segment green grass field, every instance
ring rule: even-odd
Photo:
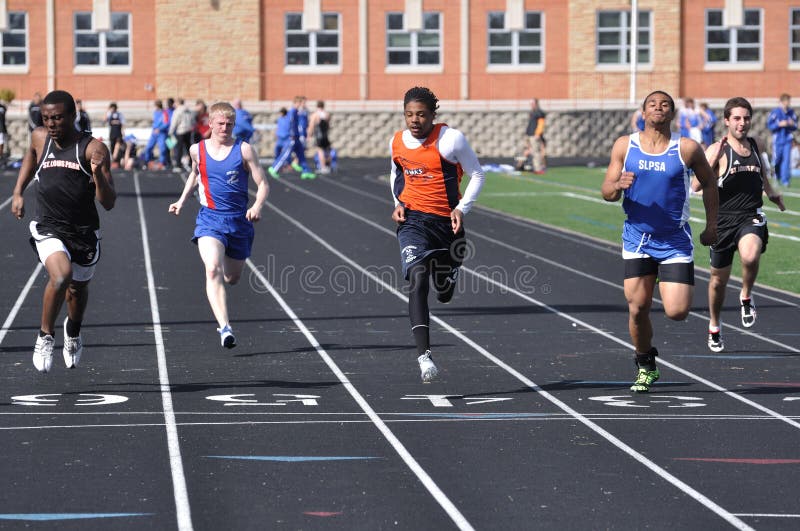
[[[599,192],[606,168],[568,167],[548,168],[545,175],[488,173],[479,203],[488,207],[619,244],[624,215],[620,202],[606,203]],[[767,254],[763,254],[757,283],[800,294],[800,193],[792,193],[790,189],[783,191],[786,211],[781,213],[774,204],[766,200],[764,210],[768,218],[770,234]],[[709,268],[709,259],[707,249],[700,244],[698,238],[704,224],[705,216],[701,198],[693,196],[691,202],[691,223],[695,240],[695,262],[698,267]],[[741,276],[737,254],[734,259],[733,276]]]

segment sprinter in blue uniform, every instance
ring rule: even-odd
[[[704,192],[703,197],[706,214],[706,226],[699,239],[703,245],[715,244],[718,201],[716,182],[701,146],[695,141],[671,132],[671,123],[675,116],[675,103],[666,92],[656,91],[645,97],[642,109],[645,120],[645,131],[619,137],[613,146],[610,161],[602,187],[602,195],[607,202],[623,199],[623,208],[627,216],[622,234],[625,271],[624,290],[629,308],[629,329],[635,349],[635,358],[638,370],[637,377],[631,388],[632,392],[647,392],[660,375],[655,358],[659,354],[652,344],[653,333],[650,312],[656,280],[667,317],[674,320],[684,320],[688,314],[692,300],[694,279],[693,243],[689,225],[690,169],[694,172]]]
[[[267,182],[255,151],[246,141],[235,140],[232,133],[235,121],[235,109],[229,103],[222,102],[212,105],[209,114],[211,137],[191,146],[192,169],[179,200],[169,206],[169,212],[179,215],[185,201],[197,185],[199,199],[201,204],[192,241],[196,243],[206,271],[206,292],[213,313],[219,325],[217,329],[222,347],[231,348],[236,347],[236,340],[229,322],[225,283],[233,285],[239,281],[246,260],[250,255],[254,236],[253,223],[260,220],[262,208],[269,191]],[[252,178],[257,186],[256,198],[252,206],[248,209],[248,175]]]

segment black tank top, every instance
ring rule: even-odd
[[[115,111],[108,114],[109,134],[110,138],[122,137],[122,122],[120,113]]]
[[[759,208],[763,206],[762,194],[763,189],[760,154],[754,140],[748,137],[747,139],[750,145],[750,155],[746,157],[738,155],[729,144],[727,151],[727,167],[725,173],[718,178],[719,202],[719,215],[728,216],[744,215],[751,216]]]
[[[92,179],[90,163],[85,159],[85,151],[93,136],[87,133],[80,133],[77,142],[58,148],[52,138],[48,137],[43,152],[36,175],[37,185],[38,209],[36,221],[45,228],[67,237],[92,235],[99,227],[99,219],[95,203],[95,185]]]

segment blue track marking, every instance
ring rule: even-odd
[[[219,459],[242,460],[268,461],[279,462],[303,462],[326,461],[362,460],[384,459],[382,457],[360,456],[228,456],[211,455],[203,457]]]
[[[44,521],[69,520],[108,518],[121,518],[132,517],[151,516],[155,513],[20,513],[16,514],[0,514],[0,520]]]

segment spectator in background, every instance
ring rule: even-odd
[[[209,121],[209,116],[206,104],[203,100],[197,100],[195,107],[195,119],[192,142],[193,144],[209,137],[211,132]]]
[[[679,113],[679,119],[680,135],[695,140],[698,144],[702,144],[702,117],[699,112],[695,107],[695,101],[691,98],[685,98],[684,103],[684,107]]]
[[[105,117],[104,122],[109,128],[109,146],[111,153],[113,163],[119,164],[124,154],[125,148],[123,140],[123,134],[124,118],[122,113],[118,111],[118,107],[115,102],[111,102]]]
[[[178,104],[174,111],[170,122],[169,135],[175,137],[175,145],[173,151],[173,171],[179,172],[182,170],[191,171],[191,161],[189,157],[189,149],[192,143],[192,134],[195,123],[195,116],[191,109],[189,109],[183,98],[178,98]],[[186,162],[183,161],[185,156]]]
[[[290,128],[290,119],[288,116],[288,110],[283,106],[279,111],[279,115],[276,122],[275,135],[275,142],[274,157],[276,160],[291,141]]]
[[[773,166],[776,177],[782,185],[789,186],[791,177],[790,157],[793,133],[797,128],[798,123],[796,114],[790,106],[791,96],[785,93],[780,96],[780,105],[768,115],[767,126],[773,134]]]
[[[5,151],[5,141],[7,134],[6,117],[7,107],[6,102],[0,100],[0,165],[5,165],[5,159],[8,155]]]
[[[41,111],[41,103],[42,99],[40,93],[36,92],[33,97],[33,98],[29,104],[28,113],[28,124],[29,132],[32,132],[37,127],[43,126]]]
[[[645,125],[643,114],[641,109],[637,108],[632,115],[630,121],[630,128],[631,132],[637,132],[644,131]]]
[[[800,143],[798,143],[797,139],[793,137],[792,144],[792,148],[790,153],[791,171],[791,178],[800,178]]]
[[[124,147],[119,148],[123,153],[121,161],[123,169],[130,171],[138,166],[139,159],[137,157],[137,138],[132,134],[124,136]]]
[[[328,136],[331,118],[329,113],[324,109],[324,101],[320,100],[317,103],[317,108],[310,118],[308,130],[308,140],[314,139],[317,150],[316,158],[319,171],[322,174],[329,174],[331,170],[330,163],[330,155],[331,143]]]
[[[530,105],[531,109],[528,116],[528,122],[525,133],[526,139],[526,146],[523,152],[521,164],[518,164],[517,170],[523,168],[528,157],[532,157],[532,164],[534,173],[539,174],[544,174],[543,144],[544,142],[543,135],[545,127],[545,113],[540,109],[538,98],[533,98]]]
[[[302,129],[299,117],[299,111],[304,105],[305,98],[302,96],[295,96],[292,107],[288,112],[290,140],[283,150],[276,158],[272,165],[268,169],[269,174],[274,178],[278,178],[281,168],[286,164],[290,164],[293,169],[301,173],[301,179],[314,179],[317,175],[309,169],[305,155],[305,140],[307,132],[307,127]],[[297,162],[292,162],[293,155],[297,158]]]
[[[235,123],[233,131],[234,138],[242,140],[249,143],[254,132],[253,121],[253,117],[248,111],[244,110],[240,99],[235,99],[232,103],[235,110]]]
[[[159,166],[155,166],[154,169],[166,169],[168,164],[166,139],[169,126],[169,112],[164,108],[161,100],[155,100],[154,104],[155,108],[153,113],[152,132],[145,149],[144,158],[145,163],[149,165],[153,157],[153,150],[157,145],[159,152]]]
[[[703,123],[701,131],[703,148],[709,148],[714,142],[714,127],[717,122],[717,118],[714,112],[709,107],[707,103],[700,103],[700,110],[703,119],[702,122]]]
[[[91,133],[91,121],[88,113],[84,110],[81,99],[75,99],[76,107],[76,112],[75,127],[77,131],[82,132],[86,132]]]

